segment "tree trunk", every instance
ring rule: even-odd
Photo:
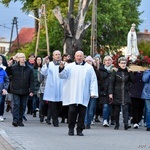
[[[74,37],[70,38],[72,37],[68,37],[65,39],[64,48],[64,53],[68,53],[71,57],[73,61],[75,53],[77,50],[82,50],[82,40],[78,39],[80,40],[76,40]]]
[[[67,18],[63,18],[62,14],[61,13],[60,8],[57,6],[53,11],[53,12],[55,16],[58,20],[61,25],[64,29],[64,53],[68,53],[71,57],[73,60],[75,52],[78,50],[82,50],[82,40],[84,31],[88,28],[91,23],[89,22],[88,22],[85,24],[84,22],[86,14],[87,11],[90,4],[91,4],[92,0],[79,0],[78,13],[76,18],[74,18],[73,13],[73,8],[74,10],[73,4],[74,6],[74,0],[69,0],[68,3],[68,9]]]

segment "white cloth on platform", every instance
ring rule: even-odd
[[[91,95],[92,96],[98,97],[98,89],[97,78],[95,72],[93,68],[90,64],[86,63],[83,65],[78,65],[74,62],[70,64],[69,64],[66,66],[65,66],[64,70],[59,73],[59,75],[61,79],[65,79],[64,82],[62,95],[62,99],[63,105],[77,104],[81,104],[85,106],[87,106]]]

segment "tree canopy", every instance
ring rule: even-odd
[[[135,23],[137,28],[136,28],[138,31],[138,26],[142,21],[139,17],[142,12],[139,12],[138,8],[141,4],[141,0],[99,0],[97,1],[98,13],[97,17],[98,34],[97,38],[99,49],[102,45],[104,47],[108,47],[111,49],[115,49],[121,46],[125,46],[126,44],[127,34],[130,29],[132,23]],[[50,48],[51,50],[58,49],[62,50],[63,42],[63,31],[59,23],[52,12],[53,9],[57,6],[61,7],[61,12],[63,16],[67,16],[68,2],[69,1],[59,0],[51,0],[47,1],[43,0],[19,0],[22,4],[22,10],[25,12],[37,10],[41,7],[42,3],[46,5],[47,15],[47,21],[48,25],[49,37]],[[90,44],[91,30],[92,29],[88,28],[84,35],[82,40],[83,42],[83,50],[84,48],[86,54],[90,54]],[[45,48],[46,48],[46,39],[44,35],[45,33],[44,29],[43,28],[41,32],[40,43],[40,47]],[[79,0],[71,0],[74,2],[75,7],[74,16],[77,13]],[[86,16],[86,20],[91,20],[92,15],[92,9],[90,8]],[[18,0],[2,0],[2,2],[5,6],[9,6],[10,1],[11,2],[15,2]],[[29,50],[31,46],[32,52],[33,50],[33,44],[35,41],[33,43],[28,46],[27,46]]]

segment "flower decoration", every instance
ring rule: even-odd
[[[146,55],[144,55],[143,51],[138,52],[141,53],[139,55],[134,57],[132,56],[127,58],[127,66],[130,66],[131,64],[143,67],[149,68],[150,66],[150,57]],[[118,62],[117,64],[118,58],[119,58],[125,55],[122,54],[122,51],[117,51],[119,52],[114,52],[112,55],[113,63],[114,67],[119,67],[117,66]]]
[[[134,62],[135,63],[130,62],[128,63],[133,64],[145,67],[149,67],[150,65],[150,57],[145,55],[144,55],[143,51],[140,51],[140,53],[137,58]]]
[[[118,58],[122,57],[123,56],[122,51],[116,51],[118,52],[114,52],[112,55],[113,63],[114,67],[118,67]]]

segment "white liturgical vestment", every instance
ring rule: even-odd
[[[63,84],[63,80],[59,78],[59,65],[55,65],[54,62],[50,62],[48,66],[48,68],[46,64],[44,65],[43,66],[41,70],[41,74],[45,75],[45,76],[47,75],[46,83],[44,93],[43,100],[55,102],[57,102],[61,101],[62,89]]]
[[[59,77],[62,79],[66,79],[64,81],[63,87],[62,98],[63,105],[77,104],[81,104],[87,107],[90,97],[91,96],[99,97],[98,96],[98,87],[97,78],[95,72],[93,68],[94,67],[87,63],[86,63],[83,65],[78,65],[74,62],[70,64],[69,64],[59,73]]]

